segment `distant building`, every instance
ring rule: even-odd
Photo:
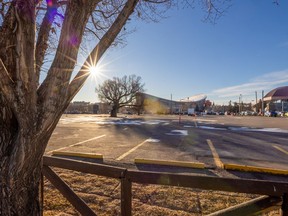
[[[267,105],[266,110],[269,111],[275,111],[273,110],[287,112],[288,110],[288,86],[283,86],[274,89],[267,93],[263,99],[263,101],[267,103]]]
[[[89,113],[90,110],[89,109],[90,102],[80,101],[76,101],[71,103],[70,103],[65,112],[65,113],[70,114],[74,114]]]
[[[140,107],[142,107],[142,111],[146,113],[155,114],[172,114],[187,113],[189,108],[194,108],[196,112],[197,111],[203,111],[205,107],[206,95],[202,94],[196,95],[182,99],[178,101],[175,101],[167,99],[160,98],[155,96],[144,93],[138,93],[136,97],[136,104]]]
[[[68,107],[65,112],[67,114],[108,114],[111,109],[110,105],[109,105],[106,103],[93,103],[82,101],[77,101],[70,103]]]

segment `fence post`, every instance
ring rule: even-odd
[[[288,194],[286,193],[284,193],[282,199],[283,199],[281,209],[281,215],[284,216],[288,216]]]
[[[130,180],[126,178],[126,175],[127,171],[125,172],[123,172],[121,179],[121,215],[124,216],[131,216],[132,214],[132,184]]]
[[[41,198],[40,203],[40,216],[43,216],[44,212],[44,177],[42,172],[41,172],[40,187],[40,200]]]

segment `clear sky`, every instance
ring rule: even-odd
[[[263,89],[265,94],[276,87],[288,85],[288,0],[279,0],[280,5],[273,4],[273,0],[234,0],[225,15],[214,24],[203,22],[205,14],[200,7],[185,9],[175,8],[167,13],[168,18],[162,20],[158,23],[148,23],[141,21],[134,21],[130,24],[136,27],[136,31],[127,37],[127,45],[123,48],[111,48],[102,59],[101,64],[103,76],[96,79],[89,78],[83,88],[74,99],[74,101],[87,101],[94,102],[98,101],[95,87],[106,79],[134,74],[141,76],[145,85],[146,93],[167,99],[171,97],[175,100],[198,94],[206,94],[208,99],[220,105],[239,100],[240,93],[244,102],[250,102],[255,99],[255,91],[257,91],[259,100]]]

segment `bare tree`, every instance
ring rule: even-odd
[[[4,4],[2,20],[0,31],[0,115],[0,189],[0,215],[39,215],[38,189],[41,170],[41,162],[47,143],[63,112],[89,75],[89,66],[96,64],[103,54],[113,42],[125,24],[140,0],[113,1],[89,0],[74,0],[66,1],[48,0],[44,2],[32,0],[0,1]],[[99,34],[99,41],[75,77],[71,77],[75,66],[80,45],[88,25],[94,15],[103,13],[102,20],[107,22]],[[49,39],[54,34],[58,34],[57,40],[58,44],[51,65],[43,82],[39,79],[44,59],[50,43]],[[55,24],[56,16],[62,22],[57,30]],[[45,13],[38,12],[38,7],[45,8]],[[35,31],[37,22],[41,27]],[[61,6],[64,13],[59,13]],[[35,15],[39,15],[42,21]],[[95,26],[94,31],[98,32]]]
[[[112,109],[110,115],[112,117],[117,117],[117,115],[119,108],[130,105],[131,106],[133,106],[136,99],[136,94],[140,92],[144,92],[144,84],[141,83],[141,76],[131,75],[129,77],[125,76],[123,78],[119,78],[115,77],[111,80],[112,79],[106,80],[101,86],[100,84],[96,90],[98,92],[98,96],[99,98],[102,102],[106,102],[112,105]]]
[[[0,215],[39,215],[39,185],[41,170],[41,160],[50,137],[66,107],[83,85],[89,74],[89,67],[96,65],[106,50],[117,41],[124,31],[121,31],[129,20],[130,16],[134,11],[137,17],[154,19],[161,16],[164,11],[172,5],[171,0],[45,0],[0,0],[0,7]],[[92,37],[97,43],[93,49],[87,56],[86,60],[75,77],[72,76],[82,41],[91,39]]]

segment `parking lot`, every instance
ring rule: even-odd
[[[109,118],[108,116],[90,115],[63,115],[58,125],[51,138],[46,150],[46,154],[50,155],[55,151],[79,153],[97,154],[102,156],[104,161],[116,163],[125,163],[129,164],[142,163],[163,164],[177,166],[184,166],[199,168],[225,170],[226,169],[261,172],[288,175],[288,118],[278,118],[251,116],[202,116],[198,117],[184,116],[134,116],[121,116],[117,118]]]

